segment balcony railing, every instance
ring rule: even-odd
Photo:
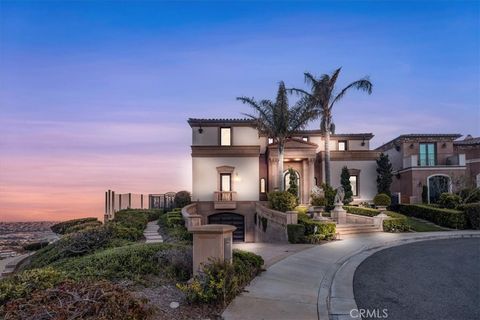
[[[214,194],[214,209],[235,209],[236,207],[236,194],[238,194],[234,191],[215,191]]]
[[[417,167],[418,166],[423,167],[428,166],[426,167],[445,166],[465,166],[466,162],[465,158],[465,154],[457,154],[449,157],[440,163],[435,159],[431,159],[434,161],[420,161],[417,155],[411,155],[403,158],[403,168]]]

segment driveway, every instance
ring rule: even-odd
[[[357,308],[354,298],[353,289],[353,279],[356,268],[366,258],[377,251],[390,247],[417,241],[471,237],[480,237],[480,231],[447,231],[443,232],[407,233],[398,234],[386,233],[361,234],[345,237],[341,240],[322,245],[318,245],[291,255],[273,264],[251,282],[245,292],[236,297],[223,313],[223,317],[227,320],[288,319],[302,320],[319,319],[351,319],[350,311]],[[268,252],[268,246],[264,246],[262,252]]]
[[[428,320],[441,319],[459,320],[480,319],[480,238],[437,240],[420,242],[394,247],[377,252],[362,262],[355,272],[354,281],[354,294],[359,310],[386,310],[389,319],[393,320],[416,319]],[[364,317],[369,320],[375,317]]]

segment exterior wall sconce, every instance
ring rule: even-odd
[[[363,137],[361,144],[361,146],[365,146],[365,137]]]
[[[401,178],[401,174],[399,173],[397,173],[396,176],[397,179],[400,179]]]
[[[395,145],[396,152],[397,150],[399,152],[401,148],[400,147],[399,145]]]
[[[446,148],[446,143],[445,142],[442,144],[442,148]]]
[[[414,144],[412,144],[414,143],[410,144],[410,148],[413,149],[414,148]]]
[[[198,130],[199,134],[202,134],[203,133],[203,129],[200,124],[200,128]]]
[[[237,171],[235,174],[234,181],[237,182],[241,181],[241,177],[239,175]]]

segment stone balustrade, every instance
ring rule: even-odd
[[[197,203],[193,203],[184,207],[183,207],[181,212],[183,217],[185,221],[185,225],[188,230],[191,230],[192,227],[194,227],[202,225],[202,216],[197,214]]]
[[[288,242],[287,227],[288,224],[294,224],[298,223],[298,216],[296,211],[287,211],[286,213],[274,210],[266,207],[260,203],[256,203],[255,207],[256,211],[255,240],[258,242],[275,242],[286,243]]]

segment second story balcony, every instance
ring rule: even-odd
[[[465,158],[465,154],[456,154],[449,157],[444,158],[440,161],[434,157],[427,159],[419,159],[419,155],[412,155],[403,158],[403,169],[414,167],[424,167],[447,166],[465,166],[466,164]]]
[[[215,191],[214,194],[214,209],[236,209],[236,203],[237,193],[234,191]]]

